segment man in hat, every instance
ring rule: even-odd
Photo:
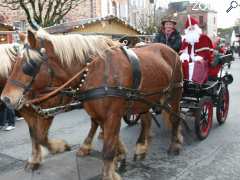
[[[174,49],[178,54],[181,47],[181,37],[180,33],[176,30],[175,25],[176,27],[176,21],[171,17],[167,17],[163,19],[162,23],[162,27],[161,27],[159,32],[156,36],[154,42],[161,43],[163,43],[167,45],[173,49]]]
[[[213,45],[211,39],[206,35],[202,33],[202,29],[199,26],[199,25],[198,21],[194,18],[188,15],[188,18],[185,24],[185,35],[182,44],[180,52],[181,56],[180,57],[182,61],[188,61],[189,65],[189,80],[192,80],[193,71],[194,69],[194,62],[199,62],[203,59],[207,63],[207,67],[210,67],[211,63],[213,59]],[[205,73],[206,75],[204,82],[205,80],[206,82],[208,74],[208,70],[207,68],[207,73]]]

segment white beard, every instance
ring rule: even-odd
[[[202,34],[202,30],[200,29],[198,25],[194,25],[195,29],[193,30],[185,29],[185,39],[187,43],[193,44],[199,42],[200,35]]]

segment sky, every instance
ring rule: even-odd
[[[223,28],[225,28],[233,26],[237,18],[240,18],[240,0],[235,0],[237,1],[239,5],[238,7],[233,9],[228,13],[225,11],[229,8],[232,1],[233,0],[190,0],[190,2],[200,2],[210,4],[211,9],[217,11],[217,19],[218,27]],[[157,5],[159,5],[163,7],[167,7],[168,3],[170,2],[183,1],[181,0],[156,0]]]

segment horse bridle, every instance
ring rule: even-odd
[[[41,58],[41,61],[38,62],[33,60],[30,55],[30,54],[29,50],[32,49],[29,45],[30,44],[24,44],[24,49],[26,49],[26,53],[27,57],[28,60],[22,65],[22,70],[24,73],[32,78],[29,84],[27,85],[17,80],[11,79],[9,77],[8,81],[13,84],[19,87],[23,88],[24,91],[23,94],[24,95],[31,90],[33,82],[35,81],[36,76],[39,72],[40,68],[43,62],[44,63],[48,63],[48,57],[46,51],[45,53],[44,43],[43,45],[44,41],[43,38],[40,38],[40,47],[36,49],[34,49],[35,52],[36,50],[39,54]]]

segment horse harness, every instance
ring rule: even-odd
[[[154,110],[155,109],[163,109],[170,113],[177,118],[183,120],[179,115],[171,110],[171,106],[169,103],[171,96],[169,95],[169,91],[175,88],[183,88],[182,82],[177,83],[172,79],[169,86],[161,91],[149,93],[144,93],[138,90],[141,80],[141,73],[139,59],[134,51],[125,46],[120,46],[120,48],[126,56],[130,63],[132,68],[133,82],[131,88],[128,88],[120,86],[111,87],[106,85],[99,87],[87,90],[83,92],[78,88],[75,89],[71,88],[67,88],[70,84],[72,82],[81,76],[81,80],[83,83],[85,78],[88,71],[88,67],[89,63],[80,71],[65,83],[42,97],[30,100],[26,104],[26,106],[31,106],[38,114],[47,118],[51,117],[55,115],[60,112],[67,111],[73,109],[78,108],[82,106],[81,102],[102,98],[107,96],[110,97],[122,97],[128,101],[136,101],[141,102],[147,105]],[[10,80],[10,82],[20,87],[24,88],[24,94],[31,90],[31,87],[39,70],[41,65],[43,62],[47,63],[48,58],[46,53],[41,51],[41,48],[37,50],[43,59],[42,62],[37,63],[30,57],[29,52],[29,46],[26,46],[27,51],[27,55],[29,59],[22,67],[23,72],[27,75],[32,77],[30,84],[26,86],[20,82],[14,80]],[[59,93],[65,96],[72,97],[74,98],[75,102],[62,106],[46,109],[41,108],[40,106],[36,105],[50,98],[59,94]],[[162,103],[158,102],[152,102],[146,99],[147,97],[156,95],[160,96],[167,95],[166,101]],[[174,74],[176,67],[176,62],[174,67],[172,75]],[[90,62],[91,64],[94,60]]]

